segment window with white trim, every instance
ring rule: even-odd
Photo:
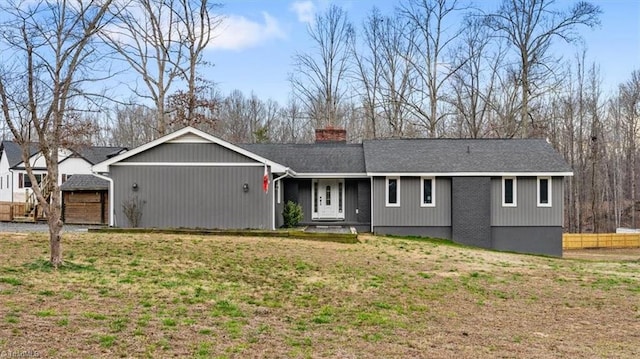
[[[517,181],[516,177],[502,177],[502,207],[517,207]]]
[[[552,207],[552,181],[550,177],[537,177],[537,207]]]
[[[385,199],[386,197],[386,207],[400,207],[400,177],[387,177],[385,182],[386,186],[386,191],[385,189],[386,194]]]
[[[435,207],[435,184],[436,182],[434,177],[421,177],[421,207]]]

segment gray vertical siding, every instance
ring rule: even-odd
[[[373,211],[373,226],[451,226],[451,180],[448,178],[440,178],[436,177],[436,192],[435,197],[436,207],[421,207],[420,190],[420,177],[401,177],[400,182],[400,207],[386,207],[385,202],[385,177],[375,177],[373,185],[374,196]]]
[[[517,207],[502,207],[502,181],[501,177],[491,178],[491,226],[563,226],[563,179],[560,177],[552,177],[552,207],[537,207],[537,177],[517,177]]]
[[[125,162],[223,162],[244,163],[255,162],[254,160],[217,144],[211,143],[165,143],[133,156],[122,161]]]
[[[272,193],[266,194],[262,191],[263,167],[190,167],[136,166],[112,166],[111,175],[114,181],[114,211],[116,215],[116,226],[127,227],[129,223],[123,212],[122,202],[134,196],[145,202],[140,227],[170,228],[174,227],[205,228],[249,228],[270,229],[272,225]],[[248,183],[250,190],[245,193],[242,188],[244,183]],[[139,190],[133,192],[132,183],[138,183]]]
[[[492,227],[492,247],[498,250],[548,255],[561,257],[563,252],[562,245],[562,228],[558,226],[553,227],[539,226],[530,226],[526,227]]]
[[[488,177],[454,177],[452,180],[452,238],[455,242],[487,248],[491,248],[491,226],[490,213],[489,209],[491,205],[490,186],[492,180]]]

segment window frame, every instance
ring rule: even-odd
[[[502,185],[502,206],[505,207],[517,207],[517,177],[513,176],[506,176],[501,179]],[[506,180],[512,180],[512,195],[513,203],[508,203],[504,200],[506,200]]]
[[[548,176],[539,176],[536,181],[537,203],[537,207],[552,207],[552,178]],[[541,203],[541,180],[547,180],[547,203]]]
[[[400,177],[396,176],[387,176],[389,177],[385,177],[385,206],[388,207],[400,207],[401,202]],[[389,186],[390,180],[395,180],[396,186],[396,202],[394,203],[390,203],[389,200]]]
[[[420,206],[423,207],[436,207],[436,178],[433,176],[422,176],[420,182]],[[424,193],[424,185],[426,180],[430,180],[431,182],[431,202],[429,203],[425,202]]]

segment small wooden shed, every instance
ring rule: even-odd
[[[61,186],[62,196],[62,218],[64,223],[69,224],[108,224],[109,198],[109,183],[108,181],[93,175],[73,175],[66,180]]]

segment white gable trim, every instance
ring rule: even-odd
[[[265,165],[263,163],[253,162],[185,162],[120,162],[112,164],[112,166],[152,166],[175,167],[261,167]]]
[[[92,171],[98,173],[105,172],[109,172],[109,166],[113,165],[133,156],[165,143],[213,143],[243,155],[256,161],[271,167],[271,171],[276,173],[285,172],[286,167],[256,154],[192,127],[186,127],[143,145],[126,152],[122,153],[107,160],[97,164],[92,167]]]

